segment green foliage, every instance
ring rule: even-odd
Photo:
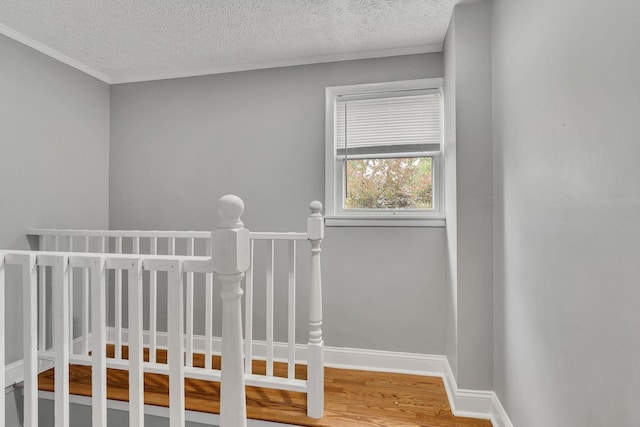
[[[347,160],[345,209],[432,209],[432,159],[428,157],[418,158],[369,159]]]

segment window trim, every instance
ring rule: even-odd
[[[433,210],[361,210],[351,209],[347,211],[340,206],[344,176],[344,168],[336,172],[339,161],[336,155],[336,120],[335,116],[336,102],[339,96],[352,95],[373,95],[377,93],[435,89],[441,91],[443,86],[443,78],[422,79],[329,87],[325,88],[325,202],[326,226],[388,226],[419,227],[430,226],[441,227],[445,226],[444,210],[443,155],[443,141],[441,141],[440,152],[432,154]],[[443,135],[444,109],[441,105],[441,135]]]

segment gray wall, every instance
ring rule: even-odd
[[[453,313],[447,320],[447,354],[453,367],[460,388],[491,390],[493,377],[493,207],[491,105],[491,49],[490,2],[482,1],[457,5],[445,40],[445,94],[447,103],[446,146],[445,164],[447,188],[447,301],[448,313]]]
[[[5,37],[0,35],[0,170],[0,180],[3,184],[0,206],[0,248],[25,249],[29,247],[24,231],[32,227],[91,228],[108,227],[109,89],[108,85]],[[9,283],[6,290],[7,305],[6,356],[7,364],[22,358],[22,316],[20,288]],[[19,277],[14,269],[10,269],[11,278]],[[10,393],[8,402],[15,400]]]
[[[108,226],[109,86],[8,38],[0,35],[0,93],[3,101],[0,105],[0,125],[1,133],[0,182],[3,182],[3,201],[0,205],[0,247],[18,249],[29,248],[25,233],[31,227],[100,228]],[[7,322],[14,327],[7,330],[7,363],[22,358],[20,290],[7,287]]]
[[[495,0],[494,5],[494,52],[493,56],[494,84],[496,294],[495,299],[495,388],[516,426],[595,426],[640,426],[640,369],[637,362],[640,351],[640,285],[640,140],[640,56],[639,29],[640,3],[626,0],[599,2],[540,0]]]
[[[444,154],[445,214],[447,218],[446,231],[445,270],[445,303],[446,307],[445,316],[445,352],[455,377],[458,378],[458,337],[457,288],[458,284],[457,277],[458,264],[457,247],[457,181],[456,154],[456,59],[455,52],[456,34],[455,13],[451,19],[443,46],[444,52],[444,131]]]
[[[242,197],[246,204],[245,223],[249,229],[267,231],[304,230],[310,200],[324,200],[324,87],[329,86],[443,76],[442,57],[440,53],[312,65],[111,86],[111,137],[110,228],[175,229],[211,229],[218,221],[214,203],[222,194],[235,193]],[[323,329],[326,345],[444,354],[444,228],[330,228],[323,246],[323,270],[325,325]],[[307,308],[298,311],[298,342],[306,342]],[[305,277],[308,264],[300,261],[301,277]],[[307,293],[302,289],[298,301],[306,301]],[[284,324],[281,314],[275,324]],[[257,302],[257,310],[262,310],[263,303]]]

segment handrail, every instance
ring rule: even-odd
[[[27,236],[42,236],[85,237],[115,237],[138,238],[182,238],[211,239],[211,231],[170,231],[148,230],[89,230],[67,229],[53,229],[33,228],[26,231]],[[250,232],[249,233],[250,238],[262,240],[307,240],[307,234],[303,232]]]
[[[126,237],[131,238],[135,237],[148,238],[158,237],[159,238],[211,238],[211,231],[169,231],[147,230],[88,230],[66,229],[51,229],[33,228],[28,230],[26,234],[30,236],[45,236],[100,237]]]
[[[297,232],[250,232],[249,235],[251,239],[262,240],[307,240],[308,238],[307,233]]]
[[[84,230],[32,228],[26,234],[35,237],[40,251],[0,251],[0,273],[6,264],[20,263],[26,273],[28,306],[42,311],[24,310],[31,329],[37,325],[24,353],[50,361],[64,374],[66,365],[73,363],[88,364],[94,366],[95,425],[104,426],[106,386],[104,369],[123,367],[130,371],[130,425],[142,426],[143,372],[169,373],[170,378],[170,425],[182,426],[184,418],[183,384],[186,377],[223,381],[227,384],[222,387],[221,417],[224,427],[244,425],[245,410],[237,403],[244,400],[244,384],[307,392],[307,415],[313,418],[322,418],[324,396],[321,280],[320,275],[320,245],[324,236],[324,220],[319,202],[311,203],[306,232],[251,232],[244,228],[240,220],[242,201],[233,195],[219,201],[219,211],[223,220],[214,231]],[[297,242],[306,240],[311,244],[311,277],[305,280],[309,290],[309,340],[307,344],[307,380],[296,379],[296,286]],[[287,378],[273,377],[274,348],[282,349],[274,338],[274,306],[276,251],[283,250],[288,268],[287,326],[286,361],[289,365]],[[253,307],[254,244],[256,251],[266,249],[267,335],[263,343],[252,339]],[[157,285],[160,277],[167,282],[168,334],[157,330]],[[214,274],[222,285],[222,341],[212,335]],[[205,289],[205,335],[194,335],[194,285]],[[72,325],[74,303],[70,296],[82,286],[82,315],[80,332],[81,346],[75,346]],[[57,384],[56,417],[60,417],[61,425],[68,421],[68,382]],[[267,375],[253,374],[251,361],[254,345],[266,353]],[[113,287],[115,297],[111,302],[116,318],[113,327],[106,328],[105,300],[107,287]],[[149,286],[149,326],[142,329],[142,287]],[[245,344],[242,343],[240,298],[246,292]],[[170,360],[168,365],[156,365],[155,355],[158,348],[167,348]],[[225,368],[219,371],[212,369],[211,357],[220,351],[221,344]],[[103,351],[93,351],[106,346],[106,342],[114,344],[116,358],[107,360]],[[191,361],[195,352],[205,355],[205,368],[194,367]],[[37,414],[32,393],[29,397],[29,417],[34,418]],[[141,361],[142,344],[149,346],[149,362]],[[121,360],[124,345],[129,347],[130,361]],[[128,330],[123,327],[122,319],[128,311],[130,320]],[[128,306],[123,294],[123,283],[128,283]],[[52,341],[47,342],[47,325],[54,332]],[[246,286],[239,287],[246,269]],[[49,326],[49,312],[55,317]],[[74,274],[77,269],[83,269],[82,275]],[[105,325],[94,331],[93,325]],[[67,375],[56,376],[60,382]],[[47,301],[54,299],[53,308]]]
[[[210,259],[203,257],[199,261],[192,258],[184,262],[169,256],[145,256],[103,253],[99,254],[86,253],[1,250],[0,255],[0,274],[4,272],[4,264],[22,265],[23,271],[22,285],[24,307],[23,314],[25,326],[24,345],[25,375],[25,418],[30,426],[37,426],[37,377],[38,371],[36,363],[38,354],[36,321],[38,312],[35,300],[37,285],[37,266],[52,267],[52,278],[54,325],[53,329],[54,335],[53,350],[55,369],[55,424],[61,426],[69,426],[69,364],[72,357],[68,346],[71,340],[69,295],[71,290],[69,279],[72,275],[72,268],[88,268],[91,272],[93,320],[93,348],[91,352],[93,400],[93,426],[106,427],[106,321],[104,306],[107,268],[127,271],[129,280],[129,359],[127,363],[129,375],[130,426],[140,427],[144,424],[143,383],[144,365],[142,355],[142,279],[141,270],[144,263],[150,270],[165,271],[169,274],[168,288],[174,293],[182,295],[182,272],[198,264],[211,265]],[[182,349],[179,350],[179,363],[169,361],[169,372],[171,381],[175,382],[177,369],[182,369]],[[182,333],[172,335],[169,339],[172,346],[181,347],[183,340]],[[182,319],[182,304],[173,304],[170,311],[178,318]],[[172,402],[181,399],[184,407],[184,389],[179,393],[172,389],[171,396]],[[176,423],[172,418],[171,425],[179,426],[184,424]],[[4,341],[4,330],[0,334],[0,340]],[[0,314],[4,316],[3,307],[0,307]],[[0,286],[5,278],[3,274]]]
[[[45,256],[65,256],[71,259],[77,258],[82,259],[89,257],[102,257],[106,259],[118,261],[132,261],[139,260],[153,262],[159,262],[163,261],[170,262],[184,262],[188,265],[194,265],[198,264],[203,266],[207,263],[211,264],[211,258],[206,256],[169,255],[135,254],[113,253],[78,252],[56,251],[40,251],[18,250],[0,250],[0,254],[10,254],[18,256],[24,256],[35,255],[36,257]],[[187,271],[202,272],[213,272],[213,267],[210,267],[210,270],[191,270],[187,269]],[[72,260],[71,265],[75,264]]]

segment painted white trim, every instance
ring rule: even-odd
[[[5,385],[6,383],[5,393],[11,391],[13,386],[24,381],[24,365],[23,358],[5,366]],[[39,374],[53,367],[54,365],[52,361],[38,359],[38,374]]]
[[[493,411],[494,417],[492,420],[493,425],[497,427],[514,427],[506,411],[501,402],[495,393],[496,392],[492,392],[493,394]]]
[[[345,85],[329,87],[325,88],[328,93],[335,97],[342,95],[355,94],[366,94],[370,92],[388,92],[412,90],[441,89],[444,85],[444,79],[440,77],[434,78],[414,79],[408,80],[392,81],[373,83]]]
[[[514,427],[499,399],[494,391],[490,391],[459,389],[449,363],[447,360],[445,371],[442,376],[452,412],[455,416],[462,416],[489,419],[494,427]]]
[[[0,33],[16,41],[32,48],[67,65],[72,67],[102,81],[108,84],[112,83],[108,75],[82,63],[54,49],[31,38],[1,23],[0,24]]]
[[[446,371],[445,367],[448,363],[445,356],[362,349],[324,346],[325,365],[329,367],[360,370],[403,373],[423,375],[443,376]],[[288,344],[281,342],[274,342],[273,361],[282,362],[288,362]],[[266,341],[253,340],[252,350],[254,359],[261,360],[266,360]],[[307,364],[307,344],[296,344],[296,364]],[[194,335],[193,342],[194,352],[205,353],[205,336]],[[157,332],[157,346],[161,349],[166,349],[168,340],[167,332]],[[213,353],[219,355],[221,350],[221,337],[213,337]],[[113,343],[115,339],[115,328],[109,327],[107,331],[108,342]],[[121,334],[123,343],[128,343],[128,330],[124,327]],[[143,339],[146,346],[149,340],[149,332],[144,330]]]
[[[158,80],[189,77],[245,71],[323,63],[355,60],[377,58],[426,53],[442,52],[443,44],[428,44],[395,48],[381,49],[335,54],[268,61],[247,64],[243,64],[197,69],[191,69],[167,72],[151,72],[116,74],[111,75],[111,83],[116,84]]]
[[[444,78],[431,78],[325,87],[325,217],[327,226],[362,226],[381,227],[388,226],[411,227],[444,227],[444,180],[442,152],[442,143],[440,151],[428,155],[432,158],[433,196],[433,209],[421,211],[404,211],[399,209],[386,211],[382,210],[346,210],[341,207],[344,190],[344,168],[339,166],[342,162],[336,155],[336,104],[339,97],[349,95],[360,97],[383,92],[393,93],[398,91],[435,90],[441,94],[444,83]],[[443,96],[440,96],[441,127],[443,122]]]
[[[20,359],[5,366],[5,383],[8,388],[15,384],[23,381],[23,361],[24,360]]]
[[[23,382],[24,378],[24,366],[23,359],[20,359],[5,366],[5,382],[6,386],[5,393],[11,390],[13,385]],[[53,361],[38,358],[38,374],[39,374],[55,366],[54,365]],[[82,337],[78,337],[74,339],[74,353],[79,353],[82,348]]]
[[[337,216],[335,217],[325,217],[325,223],[327,227],[446,227],[446,222],[444,218],[390,218],[388,217],[376,218]]]

